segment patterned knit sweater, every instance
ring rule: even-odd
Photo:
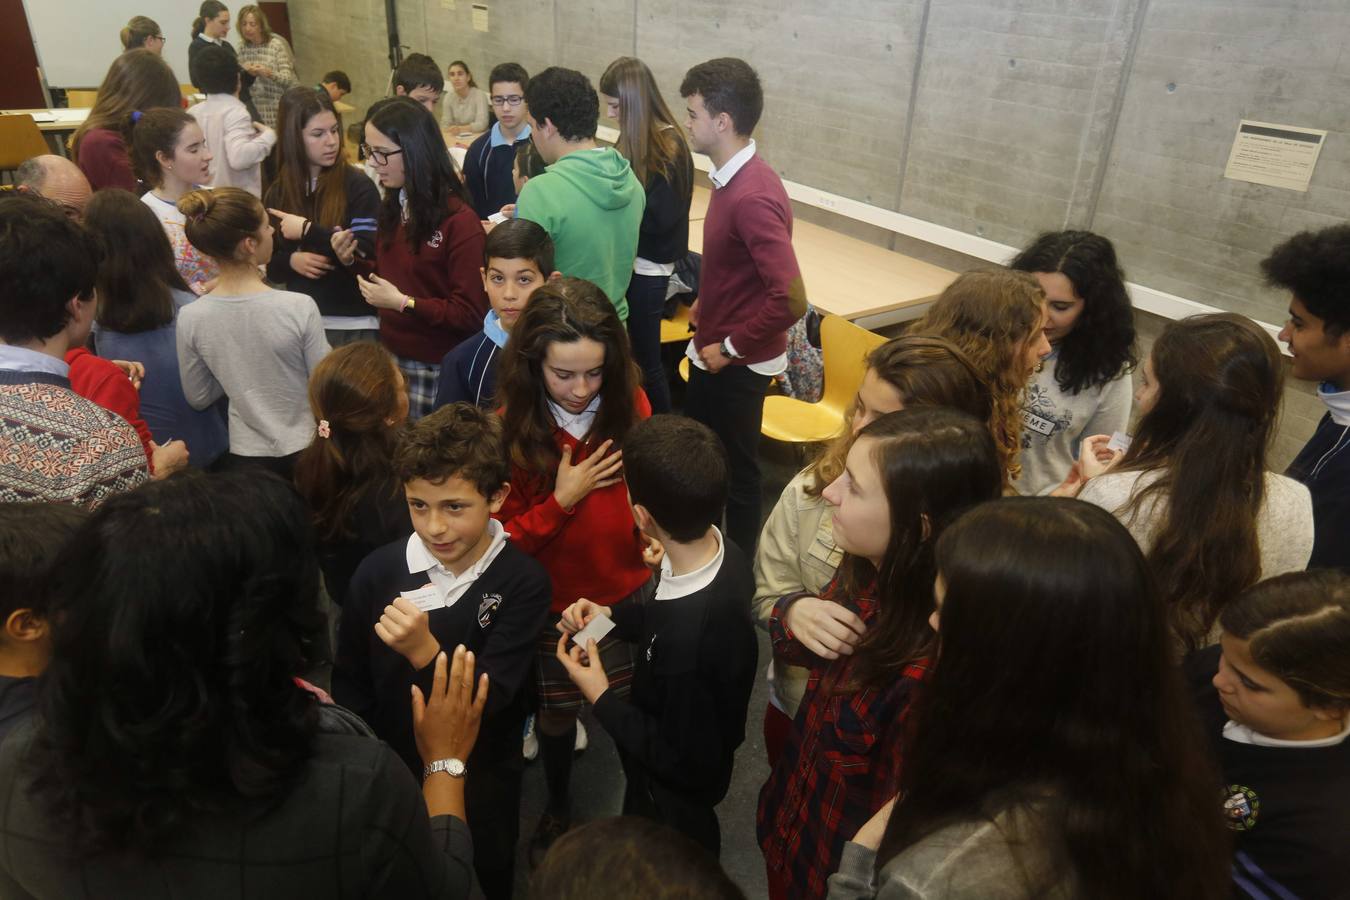
[[[64,501],[92,509],[111,496],[141,485],[148,477],[146,454],[135,431],[125,420],[72,392],[68,379],[54,374],[0,370],[0,502]]]

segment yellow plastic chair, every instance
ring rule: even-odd
[[[11,171],[17,169],[26,159],[52,152],[32,116],[27,114],[0,115],[0,171]]]
[[[72,90],[66,90],[66,96],[68,107],[73,109],[78,108],[92,108],[97,98],[98,90]]]
[[[814,404],[774,394],[765,400],[761,434],[774,440],[797,444],[826,441],[840,432],[844,422],[844,417],[858,390],[865,370],[864,359],[871,350],[885,342],[886,338],[862,328],[841,317],[830,315],[823,318],[821,328],[824,376],[822,399]]]
[[[666,343],[687,342],[692,334],[690,319],[690,307],[683,304],[678,304],[673,316],[668,319],[662,318],[660,329],[660,343]]]

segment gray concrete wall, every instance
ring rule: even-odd
[[[1136,282],[1270,322],[1282,322],[1286,299],[1261,285],[1256,265],[1273,245],[1300,230],[1343,221],[1350,207],[1350,8],[1346,0],[741,0],[489,0],[490,32],[474,32],[470,0],[397,0],[402,42],[441,61],[464,58],[482,82],[494,63],[514,58],[533,72],[557,62],[596,77],[618,55],[638,55],[650,64],[672,108],[683,109],[677,86],[688,65],[714,56],[739,55],[757,67],[766,88],[766,114],[755,135],[766,158],[789,179],[1017,246],[1042,230],[1081,226],[1106,234],[1117,244],[1128,276]],[[306,79],[340,65],[353,76],[358,110],[383,94],[388,77],[382,0],[288,0],[299,67]],[[1330,131],[1308,193],[1224,180],[1222,174],[1239,121],[1242,117]],[[976,262],[815,210],[801,214],[856,236],[958,268]],[[1319,410],[1309,390],[1292,386],[1277,461],[1286,461],[1311,430]]]

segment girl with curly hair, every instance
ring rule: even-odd
[[[1005,475],[1005,490],[1021,475],[1020,449],[1022,425],[1021,409],[1028,383],[1052,349],[1045,333],[1047,320],[1045,292],[1030,274],[1002,269],[967,272],[955,279],[916,324],[912,333],[945,338],[964,354],[985,381],[994,398],[990,424]]]
[[[1053,350],[1030,384],[1022,414],[1021,461],[1023,470],[1015,486],[1021,494],[1043,494],[1059,485],[1073,467],[1081,440],[1090,436],[1125,431],[1131,413],[1131,373],[1138,361],[1132,308],[1113,246],[1107,238],[1083,230],[1043,233],[1010,262],[1010,269],[1031,273],[1044,290],[1047,300],[1046,336]]]

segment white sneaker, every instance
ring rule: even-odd
[[[535,717],[532,713],[527,719],[523,739],[523,756],[525,760],[532,761],[536,759],[539,753],[539,743],[536,735],[535,722]]]
[[[588,746],[588,738],[586,730],[582,723],[579,719],[576,724],[576,735],[574,747],[574,753],[582,753]]]

